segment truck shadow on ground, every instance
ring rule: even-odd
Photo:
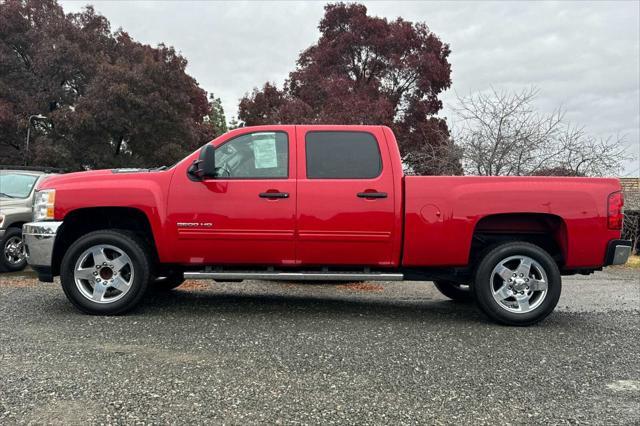
[[[375,298],[364,296],[323,296],[268,294],[243,294],[239,292],[234,294],[219,294],[207,292],[191,292],[178,290],[164,293],[148,294],[134,314],[142,316],[155,313],[183,313],[188,311],[192,315],[210,315],[218,313],[246,316],[261,316],[270,315],[281,316],[304,316],[338,319],[342,318],[365,317],[369,319],[394,319],[412,321],[445,321],[490,323],[479,311],[473,303],[465,303],[446,300],[412,299],[395,299]]]

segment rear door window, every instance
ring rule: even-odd
[[[307,179],[371,179],[379,176],[382,170],[382,162],[378,142],[372,134],[364,132],[320,131],[306,133],[305,143],[307,175]]]

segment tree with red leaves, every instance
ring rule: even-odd
[[[365,5],[337,3],[325,6],[325,14],[319,25],[321,35],[318,42],[300,54],[295,71],[291,72],[282,90],[269,83],[245,96],[239,103],[239,118],[247,125],[277,123],[370,124],[391,126],[397,136],[405,163],[415,172],[421,174],[457,174],[461,172],[460,164],[453,149],[446,121],[435,116],[443,105],[437,96],[451,85],[451,67],[448,61],[450,49],[422,23],[412,23],[399,18],[394,21],[368,15]]]
[[[48,118],[33,122],[29,164],[79,169],[124,166],[148,166],[171,164],[210,138],[214,134],[213,124],[204,118],[210,111],[206,93],[185,71],[187,61],[172,48],[164,45],[153,47],[136,42],[124,31],[111,32],[109,22],[89,7],[80,13],[66,15],[55,0],[9,0],[0,4],[0,164],[22,164],[25,157],[25,139],[29,115],[42,114]]]

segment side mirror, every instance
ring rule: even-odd
[[[215,156],[215,146],[208,144],[200,149],[199,158],[192,163],[188,170],[188,173],[192,180],[198,180],[198,181],[215,178],[216,177]]]

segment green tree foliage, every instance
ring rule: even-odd
[[[233,130],[238,128],[242,126],[241,125],[235,117],[234,118],[233,116],[228,125],[228,130]]]
[[[213,94],[209,94],[209,101],[210,113],[205,117],[205,121],[212,127],[213,137],[217,137],[227,132],[228,130],[226,121],[226,117],[224,111],[221,100],[220,98],[216,98]]]
[[[200,145],[217,131],[203,119],[211,112],[206,93],[185,71],[187,61],[172,48],[164,45],[153,47],[136,42],[124,31],[111,32],[108,20],[89,7],[80,13],[65,15],[55,0],[9,0],[0,4],[0,164],[15,164],[23,161],[28,116],[42,113],[48,119],[35,121],[29,158],[30,164],[65,167],[71,169],[96,168],[120,166],[151,166],[172,163]]]

